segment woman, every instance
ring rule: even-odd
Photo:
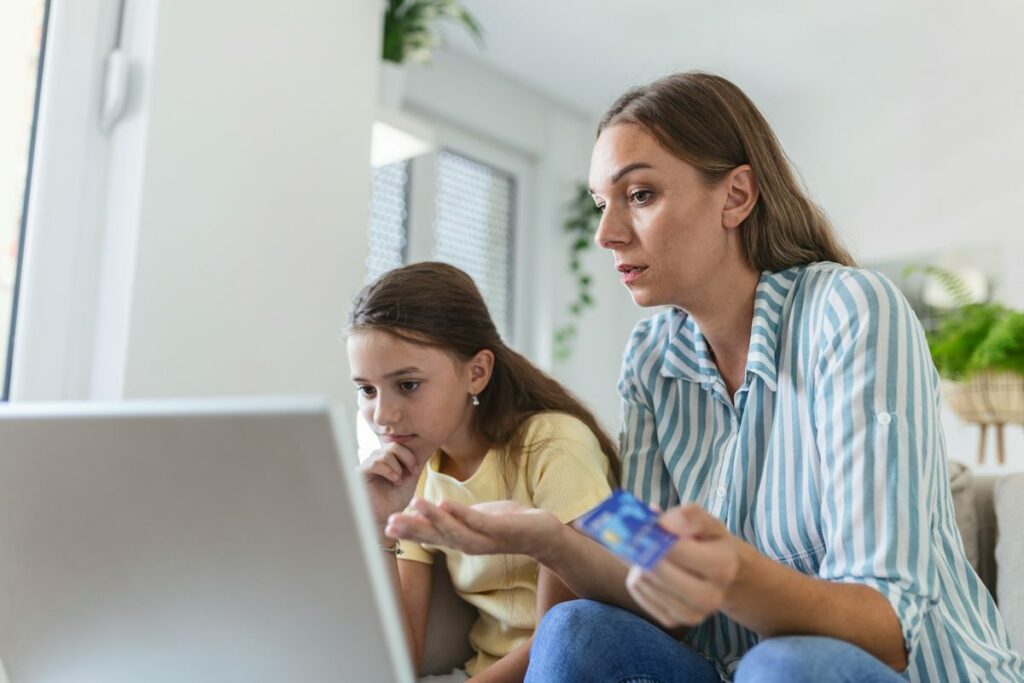
[[[392,518],[389,533],[475,552],[524,552],[554,571],[580,599],[549,610],[536,634],[527,680],[752,681],[1024,680],[1024,661],[1012,651],[994,603],[965,559],[950,500],[938,403],[938,382],[919,324],[900,293],[885,278],[855,268],[821,212],[800,188],[767,121],[737,87],[720,77],[687,72],[623,94],[600,123],[589,175],[592,195],[603,214],[595,241],[613,252],[620,277],[638,305],[672,307],[638,325],[628,345],[619,387],[625,412],[621,448],[624,487],[664,510],[660,523],[681,539],[652,571],[618,567],[608,555],[587,563],[577,561],[589,541],[542,515],[496,513],[447,504]],[[680,637],[680,641],[636,615],[645,615]]]

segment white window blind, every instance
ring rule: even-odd
[[[409,210],[408,205],[409,175],[410,162],[402,161],[373,169],[372,182],[367,267],[367,282],[372,281],[387,271],[400,266],[406,262],[406,251]]]
[[[507,340],[512,332],[513,292],[513,253],[515,180],[513,176],[498,169],[449,151],[441,151],[437,160],[437,180],[434,259],[452,264],[467,272],[477,284],[502,337]]]

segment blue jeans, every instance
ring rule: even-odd
[[[536,632],[526,679],[527,683],[717,683],[720,679],[715,667],[700,654],[642,618],[619,608],[587,600],[577,600],[555,605],[544,617]],[[854,682],[885,683],[905,680],[871,655],[848,643],[828,638],[807,636],[774,638],[762,642],[746,654],[735,677],[736,683],[800,683],[804,682],[839,683]]]

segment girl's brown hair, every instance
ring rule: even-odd
[[[608,459],[613,483],[619,476],[619,463],[616,448],[590,411],[564,387],[502,341],[480,293],[470,276],[456,267],[439,262],[423,262],[390,271],[363,289],[356,298],[346,328],[347,334],[363,330],[380,330],[412,343],[440,348],[465,363],[485,348],[495,354],[491,380],[478,396],[480,404],[474,410],[474,429],[493,446],[504,450],[506,483],[510,485],[525,450],[526,420],[541,412],[556,411],[576,417],[592,431]]]
[[[708,184],[716,183],[739,165],[750,164],[759,189],[759,198],[743,225],[741,235],[749,263],[758,271],[780,271],[794,266],[820,261],[831,261],[844,265],[854,265],[854,260],[837,238],[826,215],[808,196],[797,180],[789,162],[770,126],[757,108],[736,85],[721,77],[699,72],[673,74],[647,85],[630,89],[613,104],[598,126],[598,136],[607,127],[622,123],[638,125],[654,136],[663,148],[698,169]]]

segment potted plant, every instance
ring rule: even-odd
[[[442,21],[453,21],[465,27],[479,43],[482,39],[482,32],[477,20],[456,0],[388,0],[385,12],[382,57],[385,62],[401,64],[407,61],[418,62],[429,62],[433,50],[442,44],[438,23]]]
[[[956,305],[943,319],[936,329],[928,334],[929,349],[943,382],[943,392],[950,406],[960,418],[981,425],[978,461],[983,462],[988,425],[995,425],[998,463],[1005,462],[1003,428],[1006,423],[1024,423],[1024,313],[993,302],[971,302],[961,278],[954,272],[928,265],[922,270],[940,282],[952,296]]]

